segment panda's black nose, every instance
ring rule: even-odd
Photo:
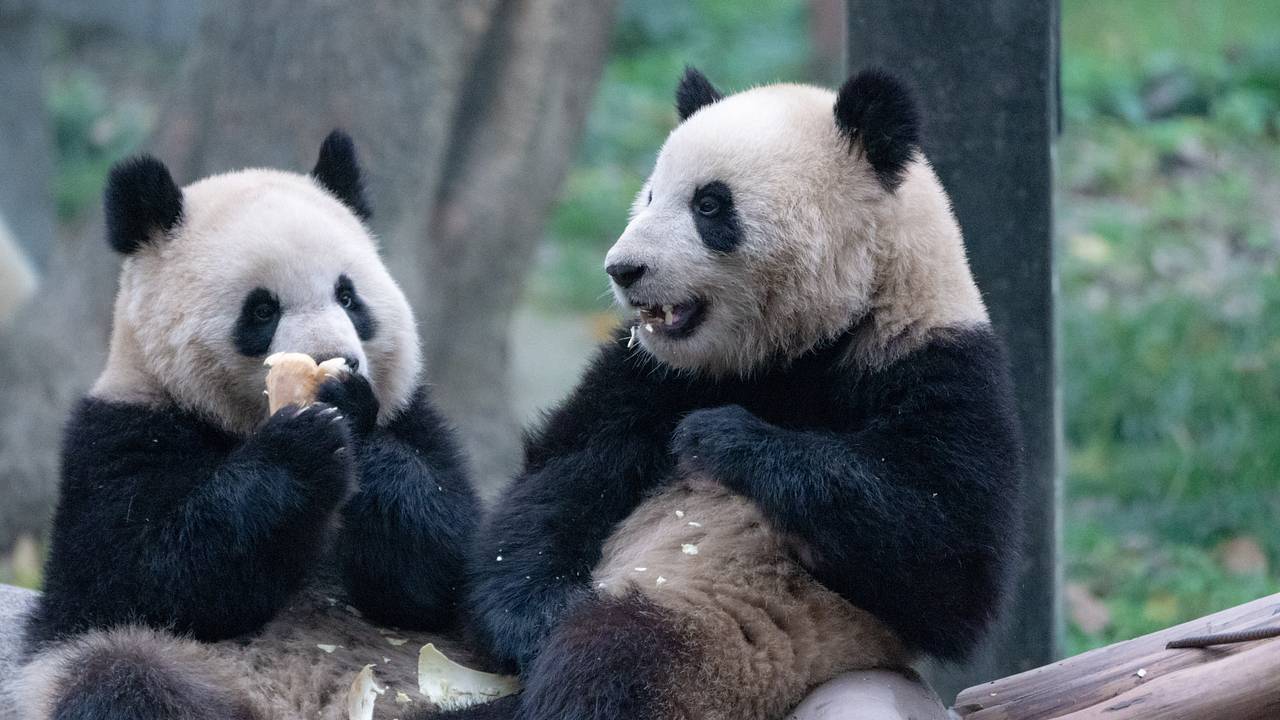
[[[615,263],[607,266],[606,271],[613,279],[617,284],[624,288],[628,288],[641,278],[644,274],[647,268],[644,264],[637,265],[622,263]]]

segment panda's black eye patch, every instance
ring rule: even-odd
[[[377,329],[377,324],[369,308],[363,301],[357,292],[353,282],[347,275],[341,274],[336,282],[334,293],[335,300],[347,314],[354,326],[361,341],[367,341],[372,339]]]
[[[269,290],[259,287],[249,292],[242,303],[241,310],[233,330],[233,342],[237,350],[246,356],[255,357],[264,355],[268,352],[282,313],[279,301]]]
[[[733,196],[729,187],[723,181],[714,181],[697,189],[692,198],[691,208],[695,225],[704,244],[714,251],[725,253],[733,251],[742,241],[740,221],[733,203]]]

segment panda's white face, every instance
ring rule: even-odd
[[[848,141],[840,136],[832,116],[835,93],[806,85],[773,85],[740,93],[701,108],[673,131],[660,152],[654,171],[634,203],[631,222],[606,257],[618,303],[637,312],[637,338],[646,350],[676,368],[746,374],[766,361],[791,359],[845,329],[866,307],[872,288],[874,209],[887,194],[866,164],[848,151]]]
[[[787,84],[763,86],[724,98],[698,72],[688,70],[677,95],[683,122],[671,133],[633,207],[631,221],[604,261],[618,303],[636,313],[634,336],[646,351],[674,368],[711,374],[746,376],[772,364],[785,363],[857,326],[849,359],[870,366],[883,364],[917,346],[940,329],[987,322],[985,308],[969,271],[962,239],[947,197],[917,146],[915,108],[904,85],[875,70],[854,76],[836,93],[816,87]]]
[[[413,392],[420,359],[410,306],[380,260],[374,240],[350,209],[326,192],[310,176],[267,170],[249,170],[206,178],[182,190],[182,218],[166,239],[142,246],[125,259],[116,311],[111,361],[98,387],[106,394],[134,393],[152,383],[183,407],[203,413],[232,431],[247,432],[266,416],[264,357],[279,351],[303,352],[321,360],[340,356],[371,380],[384,419],[402,408]]]

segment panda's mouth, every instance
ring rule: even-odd
[[[633,301],[632,306],[637,309],[638,320],[637,329],[641,332],[673,338],[686,337],[692,333],[705,317],[707,304],[704,300],[693,299],[684,302],[673,304],[649,304]]]

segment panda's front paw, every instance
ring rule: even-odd
[[[764,422],[741,406],[727,405],[715,408],[697,410],[685,416],[678,425],[672,437],[671,448],[683,471],[707,471],[722,481],[729,480],[726,476],[727,464],[744,453],[749,453],[759,439],[761,430],[767,426]]]
[[[290,404],[280,409],[258,430],[255,439],[267,462],[287,467],[294,476],[306,485],[316,486],[324,497],[337,500],[349,494],[354,481],[354,462],[351,449],[353,438],[345,418],[337,407],[324,403],[315,403],[305,407]]]
[[[356,437],[364,437],[374,428],[379,411],[379,404],[369,380],[359,373],[350,372],[325,380],[318,389],[316,398],[318,402],[335,406],[347,420]]]

